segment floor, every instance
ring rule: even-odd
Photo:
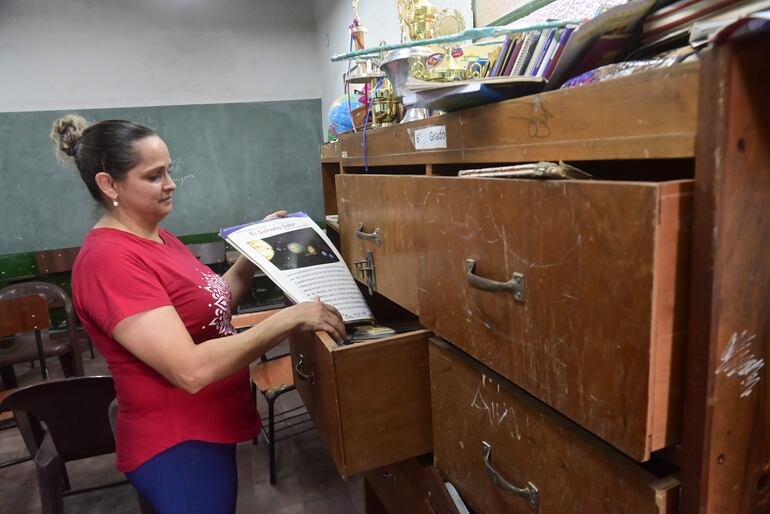
[[[359,514],[364,512],[362,477],[353,477],[346,482],[341,479],[317,431],[312,430],[276,444],[277,482],[273,487],[268,483],[268,457],[267,448],[262,440],[257,447],[249,443],[239,444],[238,451],[239,489],[237,513],[324,514]],[[18,514],[37,514],[41,511],[34,465],[31,461],[0,470],[0,495],[3,512]],[[108,512],[112,514],[139,513],[138,502],[131,486],[126,484],[107,489],[65,497],[65,510],[67,514]],[[103,456],[67,464],[73,488],[82,488],[123,479],[122,475],[114,470],[114,456]],[[0,430],[0,463],[26,453],[17,428]],[[86,350],[83,354],[86,375],[107,375],[106,364],[99,354],[92,360]],[[39,370],[24,364],[15,368],[21,386],[40,381]],[[276,401],[276,409],[292,407],[300,403],[295,391],[284,395]],[[62,376],[55,359],[49,359],[52,376]],[[260,397],[260,411],[266,410]]]

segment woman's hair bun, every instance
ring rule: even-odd
[[[56,145],[57,153],[60,159],[65,160],[64,156],[71,157],[75,156],[76,152],[76,146],[83,132],[88,126],[88,122],[81,116],[69,114],[57,119],[53,124],[50,136],[52,142]]]

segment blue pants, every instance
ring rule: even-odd
[[[237,473],[235,444],[223,444],[198,441],[186,441],[162,452],[127,474],[128,481],[152,504],[156,514],[231,514],[235,512],[237,493]]]

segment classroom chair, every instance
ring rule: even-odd
[[[276,482],[275,443],[305,432],[313,428],[312,421],[303,405],[277,413],[275,411],[275,403],[278,397],[295,389],[290,354],[284,354],[272,357],[262,356],[259,361],[252,365],[250,371],[251,388],[255,404],[257,400],[257,393],[261,394],[268,406],[268,413],[267,418],[263,420],[262,432],[268,445],[269,457],[269,483],[273,486]],[[237,330],[242,330],[262,322],[282,309],[274,309],[265,311],[234,315],[232,319],[233,327]],[[305,427],[278,438],[277,433],[291,431],[297,427]],[[257,444],[256,437],[252,443]],[[277,423],[282,426],[276,428]]]
[[[113,378],[108,376],[89,376],[41,383],[18,389],[6,397],[0,404],[0,410],[12,410],[16,416],[25,415],[42,423],[46,429],[34,457],[43,514],[63,514],[63,497],[126,484],[126,479],[84,489],[74,490],[70,487],[66,472],[66,463],[86,458],[114,453],[115,445],[109,419],[108,409],[115,396]]]
[[[39,349],[42,342],[41,331],[50,328],[50,321],[47,302],[41,294],[0,300],[0,337],[7,336],[12,336],[18,333],[33,331]],[[13,459],[0,463],[0,469],[31,460],[37,449],[42,439],[40,427],[34,426],[28,416],[23,413],[17,416],[11,411],[0,408],[0,423],[3,429],[18,427],[28,452],[27,456]],[[0,404],[13,393],[17,389],[8,389],[0,392]],[[41,352],[40,356],[42,365],[44,365],[44,359]]]
[[[8,286],[0,290],[0,300],[4,300],[34,295],[42,295],[47,304],[46,314],[47,326],[37,331],[25,330],[3,340],[3,346],[0,350],[0,372],[6,388],[14,388],[17,384],[12,365],[39,359],[41,375],[44,380],[49,377],[45,359],[52,356],[59,357],[65,376],[83,376],[84,370],[76,328],[77,318],[71,301],[65,291],[56,285],[44,282],[26,282]],[[58,331],[51,330],[49,309],[64,309],[66,326],[64,330]]]
[[[71,272],[76,258],[80,250],[80,247],[69,247],[35,252],[35,259],[38,272],[41,276],[45,277],[50,274],[65,273]],[[95,357],[92,341],[85,331],[83,327],[78,323],[76,330],[79,340],[84,341],[88,344],[89,352],[92,359]]]

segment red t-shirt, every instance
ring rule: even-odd
[[[116,324],[129,316],[164,306],[174,306],[196,344],[211,339],[236,333],[231,324],[230,289],[224,280],[198,261],[182,243],[167,231],[158,229],[164,245],[117,229],[97,228],[87,234],[73,268],[72,281],[74,305],[86,330],[106,360],[114,378],[119,406],[117,421],[117,469],[123,472],[131,471],[162,451],[184,441],[195,440],[222,443],[235,443],[253,438],[261,425],[250,391],[248,369],[244,368],[192,394],[173,385],[152,368],[137,358],[111,337]]]

